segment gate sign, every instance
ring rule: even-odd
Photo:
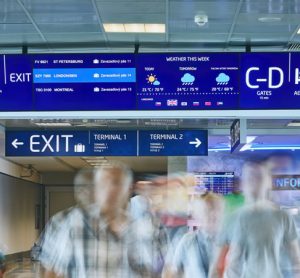
[[[137,131],[96,131],[91,131],[6,131],[6,156],[137,156]]]
[[[300,95],[298,82],[299,80],[299,74],[298,67],[299,55],[294,55],[287,53],[254,53],[243,53],[241,56],[241,76],[240,101],[240,109],[299,109],[299,105]]]
[[[207,131],[201,130],[187,130],[183,131],[177,130],[175,131],[140,131],[139,138],[139,155],[142,156],[203,156],[207,155],[208,151],[208,136]]]

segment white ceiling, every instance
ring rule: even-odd
[[[127,48],[132,50],[135,43],[140,43],[142,51],[159,49],[164,51],[169,49],[182,50],[192,48],[209,51],[224,50],[238,50],[243,51],[243,47],[248,41],[257,46],[256,50],[260,50],[259,46],[263,46],[265,50],[286,50],[291,43],[300,43],[300,35],[296,35],[299,28],[300,0],[294,0],[155,0],[150,1],[142,0],[0,0],[0,43],[3,47],[3,51],[7,52],[9,47],[16,49],[19,45],[26,44],[30,46],[32,51],[55,51],[55,47],[70,51],[90,51],[91,47],[97,51],[114,51],[118,49]],[[140,34],[105,33],[103,29],[103,23],[159,23],[166,24],[166,34]],[[208,16],[208,23],[201,28],[194,23],[195,14],[204,14]]]
[[[18,164],[26,166],[31,165],[38,171],[42,173],[45,172],[75,172],[79,169],[90,166],[83,160],[79,157],[61,157],[57,158],[53,157],[9,157],[8,160]],[[167,172],[167,157],[107,157],[107,160],[117,160],[123,162],[130,167],[133,171],[138,172],[148,172],[150,173]]]

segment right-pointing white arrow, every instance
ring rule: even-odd
[[[12,143],[13,147],[17,149],[19,145],[24,145],[24,142],[18,142],[18,139],[15,139]]]
[[[195,141],[190,141],[189,144],[195,145],[196,149],[197,148],[201,145],[202,142],[197,138],[195,138]]]

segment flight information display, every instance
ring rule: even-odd
[[[155,111],[166,110],[223,110],[274,109],[300,109],[300,53],[285,53],[181,53],[107,54],[44,54],[22,55],[0,55],[0,111],[116,111],[151,110]]]
[[[189,54],[140,54],[137,58],[137,93],[138,109],[143,110],[198,110],[221,109],[237,109],[239,97],[239,54],[217,54],[191,53]]]
[[[300,55],[295,53],[249,53],[245,54],[241,54],[241,77],[240,102],[239,109],[300,109],[300,76],[299,72],[300,62]]]
[[[128,54],[84,54],[62,55],[42,55],[33,57],[33,90],[36,110],[129,110],[134,110],[136,107],[136,98],[135,89],[136,77],[134,55]]]
[[[226,195],[230,194],[233,192],[234,184],[234,172],[197,172],[199,173],[195,173],[196,183],[196,188],[200,191],[207,191],[219,194]]]

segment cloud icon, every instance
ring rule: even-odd
[[[230,82],[230,77],[224,73],[221,73],[217,76],[216,81],[218,84],[228,84],[229,80]]]
[[[182,76],[181,81],[182,83],[191,84],[195,81],[195,77],[189,73],[185,73],[183,77]]]
[[[155,86],[159,86],[160,84],[161,83],[157,80],[155,80],[152,84]]]

